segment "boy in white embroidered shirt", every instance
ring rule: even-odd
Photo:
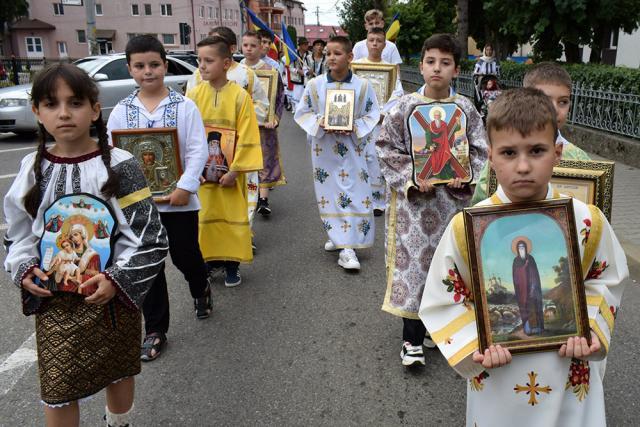
[[[208,155],[208,147],[200,113],[192,101],[164,85],[164,78],[167,68],[166,53],[161,43],[154,36],[142,35],[131,39],[126,46],[127,66],[130,73],[140,88],[118,103],[110,115],[107,126],[110,138],[112,130],[143,128],[177,128],[180,157],[184,172],[178,179],[176,188],[164,203],[157,203],[163,225],[167,228],[172,261],[184,275],[193,298],[197,319],[207,318],[212,310],[210,290],[208,285],[206,267],[198,243],[198,214],[200,203],[197,196],[200,180]],[[142,361],[157,359],[164,346],[169,325],[169,306],[166,277],[163,269],[156,278],[144,301],[143,308],[146,334],[141,352]],[[164,177],[158,176],[159,182]]]

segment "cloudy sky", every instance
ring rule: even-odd
[[[339,23],[339,19],[337,13],[337,5],[341,4],[343,0],[304,0],[304,5],[307,10],[305,16],[305,23],[313,25],[317,23],[316,12],[316,7],[318,7],[320,13],[319,15],[320,25],[333,25],[337,26]]]

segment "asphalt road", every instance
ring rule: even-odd
[[[288,185],[271,192],[272,217],[267,220],[257,216],[254,227],[258,249],[254,264],[242,267],[243,285],[227,290],[220,280],[214,288],[214,314],[205,321],[196,321],[186,282],[169,262],[167,269],[172,311],[169,345],[160,359],[145,365],[137,378],[135,426],[284,425],[464,425],[466,382],[458,377],[436,350],[427,351],[427,368],[409,371],[400,365],[401,320],[380,310],[385,289],[383,218],[376,218],[376,243],[373,249],[358,251],[363,270],[356,274],[346,272],[337,266],[337,254],[323,251],[325,239],[313,194],[308,146],[303,133],[286,115],[280,130],[281,148]],[[19,356],[32,347],[33,319],[21,315],[18,293],[4,273],[0,276],[0,426],[43,425],[36,365]],[[640,414],[638,398],[640,394],[638,344],[640,290],[636,283],[629,283],[619,316],[605,381],[607,417],[611,426],[637,425]],[[36,144],[7,134],[0,136],[0,195],[6,194],[21,159],[28,151],[6,151]],[[81,405],[82,425],[100,426],[105,404],[101,395]],[[640,278],[640,266],[630,258],[632,279]],[[4,235],[4,216],[0,215],[0,234]]]

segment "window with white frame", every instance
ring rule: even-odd
[[[224,11],[224,19],[227,20],[229,19],[229,10],[225,8]]]
[[[144,4],[144,13],[147,17],[148,16],[152,15],[152,11],[151,4]]]
[[[168,45],[174,45],[175,43],[175,34],[162,34],[162,38],[163,44]]]
[[[213,8],[212,6],[208,6],[207,11],[207,15],[208,19],[212,19],[213,17]]]
[[[214,17],[215,19],[219,19],[220,15],[220,9],[216,7],[215,9],[214,7]]]
[[[42,56],[43,50],[42,39],[39,37],[26,37],[25,40],[27,52],[27,56]]]
[[[76,30],[77,35],[77,39],[78,43],[86,43],[86,35],[85,30]]]
[[[62,41],[58,41],[57,43],[57,47],[58,51],[60,57],[67,57],[68,55],[67,47],[66,42]]]
[[[95,6],[95,12],[96,16],[102,16],[103,14],[102,4],[100,3],[96,3]]]
[[[202,6],[202,4],[199,8],[198,15],[200,18],[204,18],[205,10],[205,6]]]
[[[57,16],[64,15],[64,7],[62,3],[54,3],[53,5],[54,15]]]
[[[138,16],[140,15],[139,6],[138,4],[134,3],[135,4],[131,4],[131,14],[134,16]]]
[[[161,15],[164,16],[172,16],[172,5],[170,4],[161,4]]]
[[[200,40],[202,40],[208,36],[207,34],[202,34],[201,32],[200,36]]]

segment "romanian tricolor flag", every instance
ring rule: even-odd
[[[391,23],[387,30],[386,35],[386,39],[390,41],[395,41],[397,38],[399,34],[400,28],[399,17],[399,13],[396,13],[393,18]]]
[[[275,37],[275,35],[270,27],[265,23],[250,9],[246,7],[245,8],[245,9],[249,16],[254,26],[254,30],[260,29],[264,30],[268,32],[273,36],[271,37]]]
[[[283,21],[282,24],[282,39],[285,58],[285,64],[288,66],[291,62],[291,57],[295,55],[296,57],[296,50],[295,45],[292,40],[286,28],[286,24],[285,26]]]
[[[266,31],[270,33],[272,39],[278,38],[268,25],[261,20],[255,13],[248,8],[245,7],[245,9],[249,15],[251,21],[253,25],[254,31],[257,31],[261,29]],[[278,60],[278,52],[277,48],[274,43],[272,43],[269,51],[268,56],[275,60]]]

